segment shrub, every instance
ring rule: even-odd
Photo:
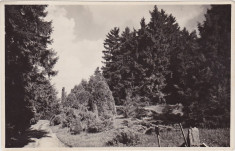
[[[67,127],[69,128],[71,133],[74,134],[78,134],[82,131],[88,130],[89,131],[95,132],[99,132],[106,128],[107,127],[104,123],[99,120],[98,119],[98,118],[93,112],[89,111],[82,105],[80,105],[79,109],[70,108],[66,108],[65,111],[65,118],[62,122],[62,128]],[[89,127],[91,129],[88,129]]]
[[[62,123],[62,128],[69,127],[70,123],[66,120],[63,120]]]
[[[103,122],[105,130],[108,130],[113,128],[113,123],[114,125],[113,120],[112,118],[108,119],[103,121],[105,122]]]
[[[34,118],[33,117],[30,121],[30,124],[33,125],[37,123],[37,120]]]
[[[118,115],[124,115],[124,107],[123,106],[120,106],[116,107],[117,116]]]
[[[84,115],[84,117],[87,121],[87,122],[91,121],[96,120],[97,117],[96,116],[93,112],[89,111],[88,110],[87,114]]]
[[[131,101],[129,101],[127,100],[124,106],[124,111],[123,109],[124,113],[124,117],[127,117],[125,118],[130,117],[135,117],[137,108],[138,108],[137,104]]]
[[[61,114],[63,118],[62,118],[61,122],[62,126],[62,128],[69,127],[70,127],[70,126],[74,120],[74,119],[78,117],[77,115],[79,114],[76,112],[79,112],[75,109],[67,107],[65,107],[64,110],[63,114]]]
[[[98,115],[101,116],[112,115],[112,116],[116,114],[116,110],[114,102],[114,97],[113,99],[112,93],[109,88],[106,82],[104,81],[98,81],[94,87],[93,93],[92,93],[94,101],[94,102],[97,106],[98,110]]]
[[[90,120],[89,121],[87,129],[89,133],[94,133],[101,132],[105,130],[112,129],[113,127],[113,119],[109,118],[111,119],[102,120],[98,119]]]
[[[53,125],[59,125],[61,123],[61,119],[60,116],[56,116],[53,121]]]
[[[135,117],[139,119],[142,119],[143,117],[147,117],[149,113],[150,112],[152,111],[147,110],[142,107],[137,107],[135,111]]]
[[[110,146],[134,146],[138,144],[139,142],[140,144],[140,138],[139,134],[138,134],[135,132],[129,129],[120,129],[115,133],[115,137],[111,140],[107,142],[107,145]]]
[[[89,133],[95,133],[103,131],[105,127],[103,126],[105,126],[103,122],[99,120],[93,120],[95,121],[90,121],[88,125],[88,129],[87,129]]]
[[[88,106],[88,103],[91,97],[91,94],[87,91],[84,90],[76,93],[77,100],[76,104],[83,104],[84,106]]]
[[[146,103],[140,101],[145,99],[143,97],[143,99],[139,96],[138,95],[133,97],[132,97],[130,93],[128,93],[124,106],[124,117],[133,117],[141,119],[141,118],[146,116],[146,112],[143,107],[144,105],[145,107]]]
[[[76,134],[80,134],[83,130],[83,127],[81,122],[79,118],[77,118],[71,123],[70,128],[70,133],[76,135]]]
[[[75,94],[74,93],[70,93],[67,97],[65,104],[65,105],[69,107],[73,105],[74,103],[74,101],[75,103],[77,99]]]
[[[62,114],[58,114],[60,115],[55,115],[55,116],[51,118],[50,123],[50,125],[55,125],[53,126],[57,125],[62,124],[62,123],[65,119],[64,115]]]
[[[92,96],[92,102],[96,104],[97,106],[98,111],[98,115],[101,117],[107,115],[113,116],[116,115],[116,109],[114,99],[111,90],[110,90],[108,85],[102,74],[99,70],[98,68],[97,68],[93,76],[92,75],[89,81],[89,84],[88,84],[90,88]]]

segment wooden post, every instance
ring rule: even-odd
[[[155,133],[157,134],[158,146],[161,147],[160,142],[159,131],[160,131],[158,126],[156,126],[155,129]]]
[[[185,136],[181,123],[179,123],[180,128],[185,142],[186,147],[188,147],[188,144],[186,139]]]
[[[200,143],[199,132],[198,128],[194,127],[195,128],[189,128],[188,131],[188,135],[187,140],[189,147],[196,147],[200,146]]]

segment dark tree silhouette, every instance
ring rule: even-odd
[[[21,134],[30,124],[30,120],[36,116],[34,115],[38,112],[39,106],[39,96],[42,99],[49,97],[48,94],[43,95],[42,93],[51,93],[50,77],[56,75],[57,72],[52,69],[57,60],[56,53],[52,49],[48,49],[47,45],[52,43],[52,39],[49,37],[52,31],[51,22],[48,22],[43,19],[47,14],[45,11],[46,5],[5,5],[5,44],[6,45],[5,52],[5,65],[6,73],[5,71],[6,103],[6,146],[10,146],[10,140],[12,136],[16,136],[16,134]],[[49,99],[40,101],[45,101],[51,100],[54,98],[47,98]],[[40,102],[44,105],[45,105],[45,102]]]

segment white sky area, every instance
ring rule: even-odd
[[[54,49],[59,57],[59,59],[54,69],[59,71],[57,76],[53,77],[52,82],[59,93],[57,94],[60,98],[62,87],[65,87],[66,92],[69,93],[74,86],[80,83],[82,79],[88,80],[90,76],[94,73],[95,69],[102,66],[102,51],[104,50],[103,46],[103,42],[108,32],[115,27],[119,27],[122,32],[126,26],[131,28],[140,29],[140,21],[143,16],[148,24],[150,17],[149,11],[153,9],[154,5],[81,5],[53,6],[55,5],[47,7],[48,15],[46,20],[53,20],[53,32],[51,36],[54,42],[50,47]],[[172,14],[176,19],[181,28],[186,27],[190,31],[197,30],[197,24],[205,20],[204,15],[209,5],[157,5],[159,9],[164,9],[167,14]]]

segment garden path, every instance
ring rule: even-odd
[[[49,121],[47,120],[39,120],[36,124],[31,126],[31,130],[35,131],[42,132],[45,134],[43,137],[38,137],[40,138],[35,137],[29,138],[32,140],[28,144],[23,147],[26,148],[51,148],[66,147],[66,145],[65,145],[57,138],[56,134],[52,132],[51,128],[49,126]]]

